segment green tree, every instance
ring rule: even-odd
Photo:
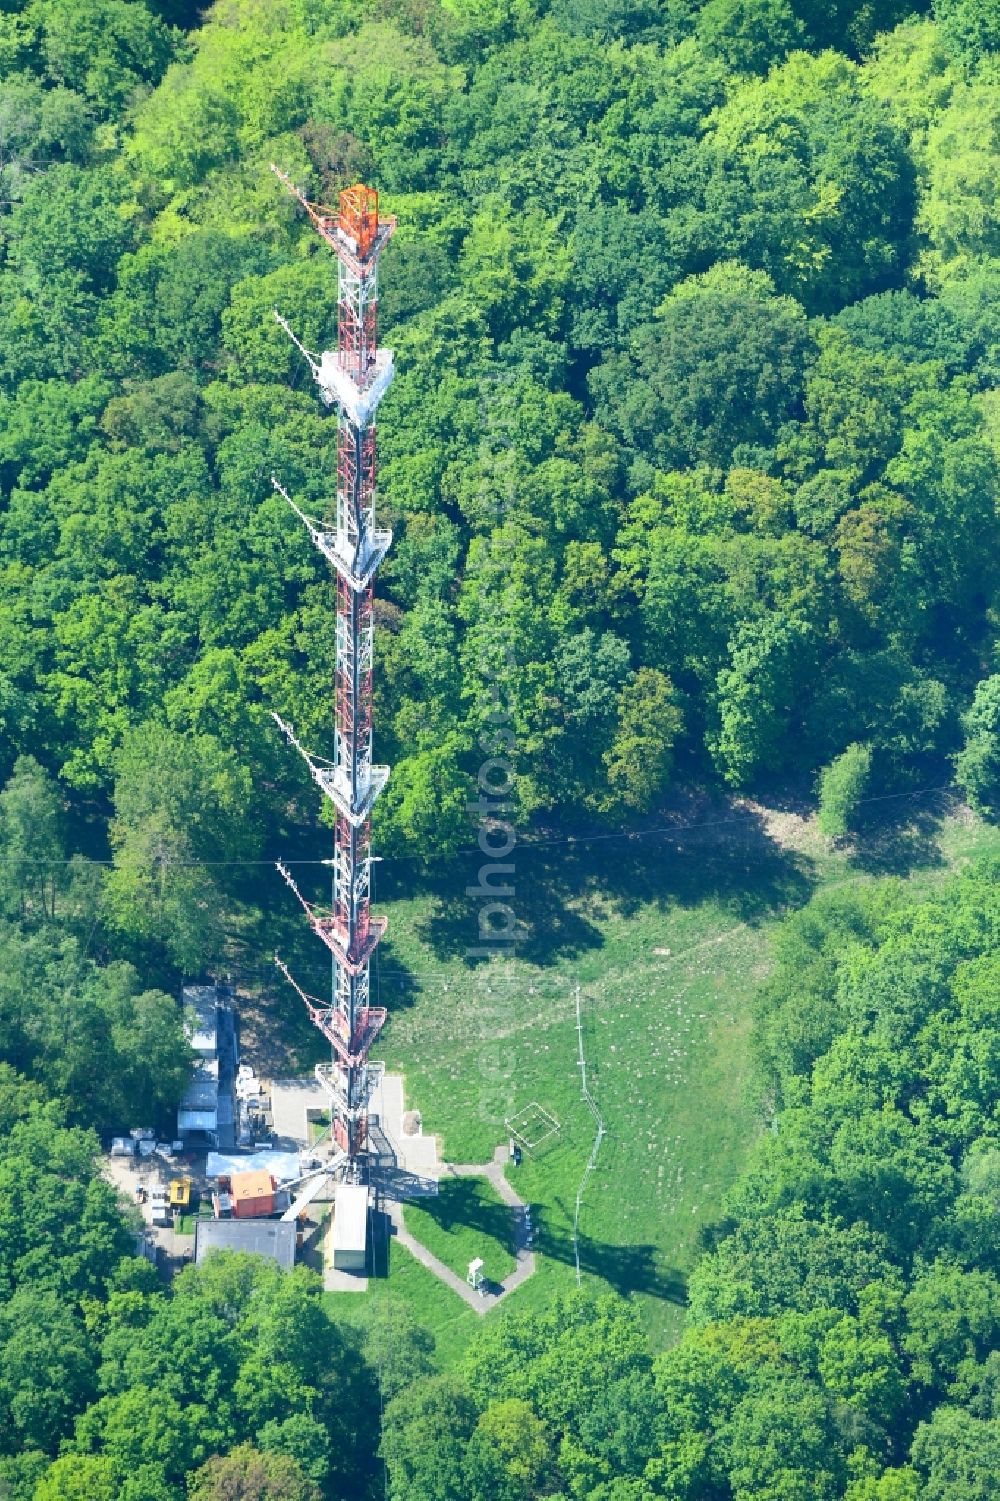
[[[66,850],[63,834],[64,809],[56,787],[35,758],[23,756],[16,761],[12,776],[0,794],[0,848],[3,858],[0,868],[0,900],[6,910],[24,917],[32,913],[48,919],[55,916],[57,892],[64,883]]]
[[[1000,1435],[1000,1424],[997,1419],[979,1420],[960,1408],[942,1404],[929,1420],[918,1427],[911,1453],[912,1460],[923,1480],[922,1496],[928,1501],[991,1501],[996,1494],[996,1451]]]
[[[901,360],[907,365],[939,360],[951,374],[964,369],[970,356],[969,337],[957,308],[940,298],[922,298],[907,290],[896,290],[873,295],[842,309],[833,321],[835,326],[846,333],[852,345]]]
[[[853,822],[859,805],[868,789],[872,758],[871,747],[856,743],[849,746],[821,772],[819,784],[819,807],[816,825],[827,838],[845,838]]]
[[[48,1106],[16,1124],[0,1145],[3,1190],[0,1201],[0,1297],[9,1298],[20,1286],[37,1282],[75,1300],[103,1295],[122,1262],[133,1250],[132,1239],[120,1211],[115,1191],[96,1172],[98,1140],[91,1132],[64,1128],[58,1106]]]
[[[469,1440],[465,1456],[465,1468],[471,1495],[478,1501],[530,1501],[543,1481],[551,1458],[549,1442],[543,1425],[526,1402],[512,1398],[491,1403],[482,1414]]]
[[[875,34],[890,29],[898,22],[912,14],[912,6],[905,0],[890,0],[876,7],[863,0],[834,0],[833,4],[819,3],[819,0],[796,0],[795,9],[805,25],[812,40],[819,46],[834,47],[864,56],[869,50]]]
[[[569,253],[561,239],[556,222],[544,217],[536,208],[514,215],[500,199],[487,203],[474,215],[463,246],[460,270],[465,291],[485,318],[497,342],[508,336],[518,324],[530,324],[552,333],[560,329],[570,272]]]
[[[778,770],[787,754],[788,738],[795,713],[798,684],[808,672],[814,644],[811,631],[800,622],[775,613],[758,622],[747,622],[739,628],[731,644],[731,665],[719,672],[718,729],[710,745],[715,764],[730,785],[743,786],[757,776]]]
[[[34,1501],[118,1501],[119,1491],[113,1465],[105,1456],[66,1455],[55,1460],[38,1483],[33,1493]]]
[[[43,487],[56,474],[71,463],[84,459],[95,434],[98,417],[109,393],[108,383],[99,375],[88,375],[77,381],[50,380],[22,382],[12,399],[3,401],[4,429],[0,444],[0,474],[6,489],[12,489],[19,484],[33,489]]]
[[[693,1273],[690,1285],[692,1316],[696,1323],[742,1316],[765,1316],[788,1310],[803,1312],[818,1306],[856,1313],[864,1289],[882,1276],[892,1280],[893,1270],[887,1259],[884,1241],[868,1227],[806,1218],[801,1204],[793,1204],[764,1219],[741,1221],[713,1254],[702,1259]]]
[[[467,1494],[463,1460],[465,1447],[475,1427],[476,1415],[473,1403],[463,1390],[444,1378],[430,1377],[417,1382],[393,1400],[385,1409],[381,1452],[388,1470],[390,1494],[394,1501],[406,1501],[414,1495],[426,1497],[428,1501],[464,1501]]]
[[[985,80],[974,79],[956,88],[949,102],[928,128],[925,158],[926,187],[922,195],[916,224],[927,243],[919,264],[926,281],[935,289],[954,279],[961,279],[981,261],[1000,257],[1000,219],[989,184],[996,157],[1000,119],[995,88]]]
[[[0,1062],[0,1135],[6,1136],[16,1122],[29,1116],[34,1108],[43,1104],[46,1097],[42,1086],[21,1076],[7,1062]]]
[[[97,0],[83,7],[70,0],[29,0],[24,10],[22,36],[23,57],[50,80],[78,91],[104,113],[117,113],[142,83],[155,82],[164,70],[174,49],[175,38],[146,5],[130,0]]]
[[[241,1444],[225,1455],[213,1457],[193,1472],[188,1481],[187,1495],[190,1501],[320,1501],[321,1492],[308,1478],[294,1458],[283,1454],[267,1454],[256,1449],[250,1444]]]
[[[3,145],[0,155],[0,179],[8,205],[18,201],[28,179],[44,163],[65,160],[84,166],[92,147],[92,118],[87,103],[70,89],[45,87],[29,74],[11,71],[0,88],[0,129]]]
[[[453,733],[445,736],[443,743],[400,758],[377,815],[390,849],[412,849],[432,838],[436,847],[444,852],[458,849],[468,834],[467,804],[472,791],[472,780],[462,766],[468,754],[468,745],[464,735]]]
[[[992,1347],[1000,1330],[1000,1281],[991,1274],[976,1270],[966,1270],[942,1260],[915,1279],[907,1301],[908,1334],[904,1343],[912,1361],[914,1377],[925,1386],[939,1389],[958,1376],[964,1364],[984,1357]]]
[[[123,1491],[131,1482],[140,1495],[143,1476],[169,1495],[171,1487],[180,1488],[187,1474],[206,1459],[213,1440],[203,1435],[203,1425],[211,1423],[210,1411],[196,1404],[185,1404],[161,1388],[140,1385],[118,1395],[104,1397],[89,1408],[78,1423],[74,1444],[83,1453],[95,1450],[109,1458]]]
[[[781,425],[796,414],[801,400],[808,333],[805,315],[793,298],[775,296],[770,278],[730,262],[680,284],[659,307],[657,321],[638,328],[629,354],[614,357],[591,373],[590,388],[628,444],[664,469],[702,462],[727,467],[738,455],[750,455],[773,444]]]
[[[107,292],[114,284],[116,264],[133,239],[134,231],[128,212],[123,212],[120,186],[109,171],[96,168],[85,170],[63,163],[32,179],[26,186],[10,225],[10,254],[25,287],[41,297],[45,288],[79,290],[81,307],[91,308],[88,296]],[[71,331],[79,351],[79,328]]]
[[[960,79],[960,73],[944,42],[940,27],[928,17],[913,16],[891,31],[884,31],[876,40],[866,61],[862,76],[866,88],[882,105],[891,120],[903,130],[917,159],[922,157],[928,126],[946,104]]]
[[[96,1394],[94,1352],[81,1320],[57,1293],[35,1285],[21,1285],[0,1309],[0,1411],[3,1415],[4,1445],[9,1451],[22,1447],[54,1454],[61,1439],[69,1435],[73,1418]]]
[[[855,344],[839,318],[818,331],[818,356],[809,372],[805,390],[806,428],[794,437],[798,446],[807,441],[815,454],[814,462],[823,462],[835,471],[847,471],[858,488],[879,478],[887,462],[897,454],[902,443],[906,404],[913,394],[916,383],[914,375],[895,348],[876,352]]]
[[[773,64],[783,61],[787,54],[802,44],[805,34],[802,22],[789,0],[709,0],[698,14],[697,36],[706,51],[721,58],[732,72],[766,74]]]
[[[618,702],[618,724],[612,743],[603,758],[607,769],[608,805],[643,812],[648,811],[665,787],[672,766],[674,745],[683,728],[683,720],[670,679],[656,669],[643,667],[622,687]]]
[[[1000,9],[993,0],[982,0],[982,4],[969,0],[935,0],[934,15],[946,43],[962,62],[972,67],[977,66],[984,58],[1000,49]]]
[[[188,232],[177,244],[147,244],[120,260],[117,287],[102,309],[100,348],[110,367],[125,373],[158,376],[180,370],[200,376],[217,368],[223,315],[229,311],[231,294],[244,278],[267,270],[267,258],[258,243],[246,236],[204,229]]]
[[[842,1446],[837,1443],[832,1417],[821,1395],[805,1382],[787,1378],[774,1380],[749,1393],[736,1408],[722,1438],[726,1453],[726,1464],[734,1501],[833,1501],[840,1494],[843,1482]]]
[[[221,953],[224,914],[220,890],[210,870],[220,862],[252,853],[255,836],[247,816],[251,779],[234,754],[208,734],[189,740],[153,723],[136,731],[126,740],[119,762],[112,836],[116,859],[106,884],[109,920],[125,934],[162,942],[179,966],[195,972]]]
[[[700,215],[690,219],[693,250],[710,244],[769,272],[779,291],[798,297],[810,311],[828,311],[898,281],[904,267],[908,232],[914,208],[913,175],[902,138],[863,90],[859,71],[839,54],[828,50],[815,58],[797,51],[765,79],[748,81],[735,88],[713,116],[699,154],[706,176]]]
[[[995,674],[981,681],[977,687],[971,706],[963,718],[965,744],[956,759],[956,779],[972,806],[985,815],[994,817],[1000,800],[1000,675]]]
[[[980,413],[958,382],[945,391],[918,392],[910,405],[900,451],[886,466],[885,478],[915,509],[912,529],[921,596],[947,616],[965,618],[970,599],[992,591],[997,570],[995,543],[1000,529],[993,498],[998,463],[985,438]]]
[[[259,1447],[265,1454],[286,1456],[293,1459],[303,1474],[320,1486],[328,1478],[331,1461],[331,1440],[329,1432],[322,1422],[305,1412],[298,1412],[280,1421],[273,1419],[263,1425],[258,1434]]]
[[[901,1469],[887,1469],[879,1477],[870,1476],[850,1482],[845,1495],[845,1501],[920,1501],[920,1477],[909,1465]]]

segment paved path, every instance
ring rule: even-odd
[[[481,1296],[405,1229],[401,1203],[388,1201],[386,1205],[386,1211],[392,1225],[395,1239],[409,1251],[416,1259],[457,1294],[479,1315],[483,1315],[497,1300],[495,1295]]]
[[[536,1271],[530,1209],[508,1182],[503,1171],[509,1154],[506,1143],[497,1147],[489,1164],[450,1164],[437,1161],[435,1136],[406,1135],[401,1131],[404,1112],[404,1082],[401,1075],[386,1074],[381,1081],[377,1105],[379,1129],[396,1160],[396,1169],[384,1175],[381,1199],[397,1242],[406,1247],[417,1260],[461,1297],[478,1315],[484,1315],[506,1293],[513,1290]],[[447,1175],[485,1177],[513,1212],[515,1268],[502,1284],[487,1284],[497,1290],[479,1294],[405,1229],[403,1200],[437,1193],[438,1179]]]
[[[499,1301],[500,1297],[516,1288],[535,1272],[535,1256],[531,1247],[532,1237],[528,1208],[504,1176],[503,1165],[507,1158],[507,1147],[500,1145],[489,1164],[443,1164],[442,1171],[445,1175],[486,1177],[502,1199],[512,1208],[514,1221],[515,1269],[496,1290],[479,1294],[405,1229],[402,1203],[387,1199],[385,1206],[397,1241],[408,1249],[415,1258],[456,1293],[479,1315],[483,1316]]]
[[[532,1249],[533,1231],[530,1220],[530,1211],[506,1177],[503,1166],[508,1159],[508,1146],[502,1144],[495,1149],[493,1160],[486,1165],[464,1164],[444,1164],[444,1173],[459,1176],[481,1176],[487,1179],[499,1195],[514,1210],[514,1243],[516,1268],[503,1282],[504,1293],[511,1291],[535,1272],[535,1256]]]
[[[374,1100],[374,1110],[395,1154],[397,1167],[409,1177],[414,1188],[424,1179],[424,1192],[436,1193],[440,1166],[437,1155],[437,1144],[435,1136],[423,1136],[421,1128],[409,1133],[403,1132],[403,1120],[405,1113],[403,1076],[396,1074],[385,1074],[380,1082]]]

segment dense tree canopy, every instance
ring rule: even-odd
[[[388,856],[448,852],[465,843],[480,764],[501,746],[515,820],[622,823],[656,811],[678,779],[718,788],[817,787],[827,834],[847,835],[869,799],[954,774],[976,810],[1000,812],[1000,693],[998,689],[1000,286],[998,18],[994,0],[664,0],[214,0],[2,0],[0,11],[0,1480],[13,1501],[365,1498],[382,1485],[360,1417],[378,1408],[371,1363],[325,1320],[316,1283],[223,1259],[158,1290],[95,1163],[95,1130],[166,1121],[188,1067],[176,982],[231,958],[252,916],[248,872],[302,830],[306,773],[279,744],[270,709],[325,755],[335,644],[328,572],[270,478],[317,516],[332,509],[336,435],[275,306],[312,350],[333,342],[337,286],[331,258],[268,169],[276,161],[317,201],[364,177],[400,225],[381,267],[381,330],[399,371],[379,414],[379,514],[395,531],[377,600],[376,753],[394,767],[376,832]],[[676,1348],[653,1360],[628,1306],[578,1297],[487,1330],[448,1377],[412,1330],[387,1381],[383,1449],[394,1501],[569,1496],[584,1501],[975,1501],[995,1495],[997,1288],[996,901],[989,871],[916,908],[885,892],[830,901],[792,921],[756,1026],[761,1095],[774,1123],[692,1282],[689,1328]]]
[[[380,421],[382,507],[397,536],[380,603],[378,735],[395,780],[379,811],[385,846],[460,844],[477,761],[483,666],[502,647],[510,662],[516,804],[522,817],[585,810],[615,820],[656,805],[679,766],[738,787],[816,773],[853,744],[870,745],[872,793],[902,784],[961,747],[961,719],[991,651],[997,562],[995,424],[988,398],[999,365],[990,230],[994,100],[988,31],[951,0],[933,21],[905,21],[867,7],[733,0],[650,9],[579,4],[403,9],[220,0],[193,31],[185,6],[34,0],[6,9],[2,232],[0,370],[1,715],[8,774],[18,753],[34,755],[78,799],[117,809],[109,903],[118,932],[187,964],[210,961],[223,944],[227,894],[182,863],[205,857],[208,839],[164,807],[121,810],[129,763],[180,735],[193,758],[233,757],[212,846],[236,859],[251,777],[265,840],[296,790],[263,711],[273,707],[319,735],[333,646],[322,565],[269,483],[272,472],[314,510],[328,504],[333,445],[298,355],[270,317],[278,304],[311,348],[330,340],[336,311],[332,264],[266,169],[272,159],[325,199],[362,173],[378,184],[401,226],[384,262],[382,320],[400,369]]]

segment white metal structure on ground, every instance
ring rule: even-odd
[[[347,1160],[346,1154],[341,1153],[322,1168],[309,1175],[296,1198],[281,1217],[284,1222],[294,1221],[315,1199],[330,1179]]]
[[[587,1181],[590,1175],[594,1171],[606,1128],[599,1108],[589,1089],[587,1079],[587,1068],[583,1042],[582,1019],[580,999],[580,987],[577,985],[575,998],[576,1006],[576,1025],[578,1040],[578,1066],[581,1072],[581,1086],[582,1096],[595,1120],[596,1132],[589,1159],[584,1169],[575,1200],[573,1235],[575,1265],[577,1285],[581,1283],[581,1272],[579,1250],[579,1222],[582,1202]]]
[[[561,1130],[560,1122],[536,1101],[532,1101],[513,1116],[505,1119],[505,1126],[509,1134],[529,1150],[535,1149],[548,1139]]]

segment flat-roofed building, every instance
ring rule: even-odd
[[[215,1139],[218,1129],[219,1097],[219,1067],[217,1059],[198,1058],[187,1087],[178,1107],[177,1123],[178,1135],[183,1136],[200,1131]]]
[[[219,994],[217,986],[197,985],[187,985],[182,988],[182,1005],[184,1012],[185,1033],[192,1048],[201,1058],[210,1059],[218,1055],[218,1022]]]
[[[333,1266],[335,1270],[362,1272],[366,1271],[368,1214],[368,1189],[364,1186],[342,1183],[336,1187],[333,1229]]]
[[[235,1079],[238,1062],[238,1038],[235,1014],[230,1003],[230,990],[216,985],[185,985],[182,992],[185,1032],[195,1055],[191,1079],[178,1107],[177,1135],[187,1143],[190,1138],[200,1139],[228,1151],[235,1145]]]
[[[258,1255],[274,1261],[284,1270],[291,1270],[294,1265],[296,1244],[296,1227],[294,1223],[263,1219],[230,1220],[198,1219],[195,1228],[195,1262],[200,1265],[212,1251],[232,1251]]]

